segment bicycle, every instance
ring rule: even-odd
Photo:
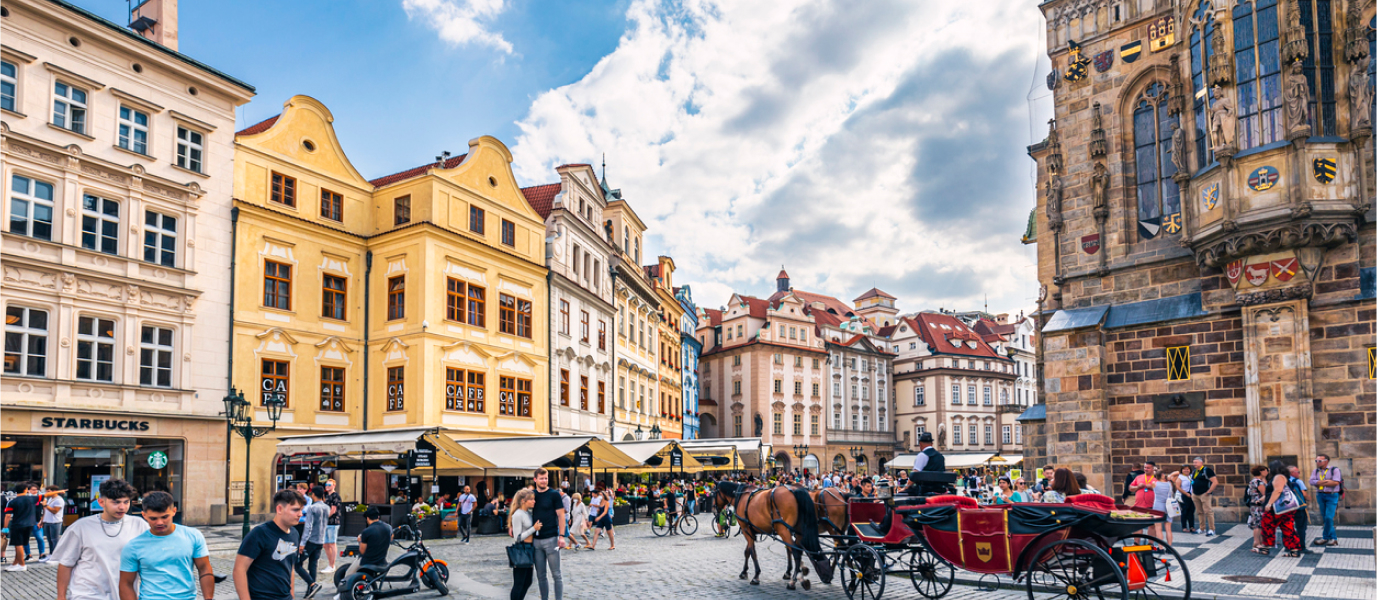
[[[739,531],[739,526],[733,508],[728,507],[714,515],[712,522],[713,532],[718,537],[731,537],[733,527],[737,527],[737,531]]]
[[[698,528],[697,520],[693,515],[686,513],[679,513],[675,515],[668,515],[663,508],[654,510],[650,516],[652,530],[656,536],[662,537],[669,534],[672,530],[676,529],[684,535],[689,536],[695,534]],[[664,514],[664,524],[661,525],[660,516]]]

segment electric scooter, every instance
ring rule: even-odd
[[[434,559],[422,541],[418,531],[411,526],[416,522],[412,516],[412,524],[404,524],[395,529],[392,543],[403,550],[402,554],[385,565],[361,565],[354,574],[347,577],[348,568],[341,565],[335,573],[334,580],[338,600],[371,600],[420,593],[421,585],[437,591],[440,596],[447,596],[448,567],[444,561]],[[354,556],[358,560],[362,560],[357,543],[346,547],[342,557]],[[402,546],[397,539],[415,539],[409,547]]]

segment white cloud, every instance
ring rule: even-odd
[[[420,18],[429,21],[429,25],[438,32],[442,39],[455,46],[474,45],[491,47],[506,54],[513,53],[513,47],[500,33],[488,30],[487,25],[506,9],[506,0],[403,0],[402,5],[409,19]]]
[[[1036,293],[1031,251],[1016,242],[1034,197],[1026,178],[1027,94],[1042,19],[1030,3],[870,1],[634,0],[628,10],[629,27],[617,47],[579,81],[539,95],[523,121],[514,151],[518,176],[532,184],[554,180],[553,166],[567,162],[594,162],[606,151],[609,183],[621,189],[648,226],[652,244],[677,260],[676,283],[693,283],[699,304],[718,306],[734,291],[770,294],[780,263],[785,263],[796,287],[852,298],[875,284],[897,296],[904,310],[943,307],[977,308],[987,295],[994,309],[1019,309]]]

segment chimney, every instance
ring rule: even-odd
[[[130,22],[129,27],[145,38],[149,39],[173,51],[178,51],[178,26],[177,22],[178,8],[178,0],[144,0],[130,11]]]

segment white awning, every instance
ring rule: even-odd
[[[443,434],[454,443],[491,464],[481,474],[497,476],[530,477],[534,469],[546,466],[562,458],[572,458],[572,453],[577,449],[587,445],[592,452],[592,465],[594,469],[618,469],[641,466],[639,462],[599,437],[593,436],[545,436],[494,438],[456,438],[454,433],[447,432]]]
[[[760,470],[769,447],[762,444],[759,438],[713,438],[708,439],[680,440],[681,446],[695,455],[727,455],[719,449],[731,448],[735,453],[740,463],[732,467],[738,470]]]
[[[890,471],[901,470],[911,470],[916,460],[917,454],[901,454],[886,462],[886,470]]]
[[[697,472],[703,470],[703,465],[698,461],[674,439],[661,439],[655,440],[615,442],[613,446],[639,462],[638,468],[628,470],[632,472]],[[679,449],[682,454],[682,467],[671,467],[670,454],[675,447]],[[657,455],[661,460],[652,461]],[[657,462],[658,464],[646,464],[649,462]]]
[[[1022,455],[1002,455],[986,453],[975,453],[971,454],[945,454],[945,465],[948,470],[956,468],[967,468],[979,466],[1011,466],[1022,461]]]
[[[309,453],[331,455],[354,458],[386,458],[372,455],[401,455],[416,448],[417,441],[423,439],[436,447],[436,468],[440,470],[465,469],[483,469],[493,467],[492,463],[454,444],[446,437],[438,434],[442,429],[431,427],[422,427],[294,436],[282,438],[277,445],[277,451],[285,456]]]

